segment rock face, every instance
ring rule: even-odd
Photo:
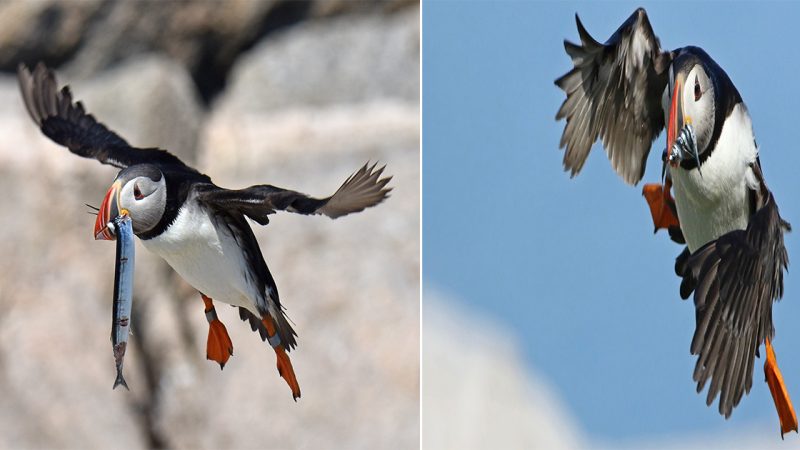
[[[231,73],[232,84],[229,89],[242,105],[252,110],[264,111],[301,105],[308,106],[322,106],[365,101],[377,98],[392,98],[415,102],[419,101],[419,17],[415,9],[394,15],[380,17],[376,20],[354,21],[346,17],[323,22],[307,22],[265,40],[242,58],[248,63],[237,66]],[[255,86],[263,87],[249,92],[241,91]],[[410,70],[397,71],[398,64]],[[374,37],[366,40],[362,37],[366,35]]]
[[[386,174],[394,175],[391,198],[377,207],[336,220],[283,213],[272,217],[268,227],[253,226],[288,313],[299,333],[299,347],[290,354],[304,395],[296,404],[276,370],[274,353],[239,319],[235,310],[217,302],[217,309],[234,342],[234,355],[223,371],[205,359],[206,324],[199,295],[175,275],[167,265],[137,244],[133,330],[124,371],[131,391],[111,390],[115,370],[109,341],[114,245],[91,239],[93,219],[84,203],[98,205],[116,173],[113,168],[77,157],[43,137],[27,117],[12,76],[0,79],[0,209],[0,299],[0,440],[0,447],[101,448],[175,447],[204,448],[417,448],[419,441],[419,94],[395,95],[391,86],[335,96],[320,104],[310,91],[295,90],[291,102],[264,108],[251,97],[279,98],[286,84],[264,84],[253,78],[235,76],[209,111],[204,111],[190,76],[183,66],[162,57],[142,56],[83,79],[77,70],[59,74],[90,112],[134,145],[167,147],[211,176],[221,186],[236,188],[264,182],[317,195],[331,195],[349,174],[369,160],[387,164]],[[273,42],[278,48],[293,39],[309,42],[340,35],[342,28],[361,31],[347,42],[370,41],[381,31],[410,35],[418,31],[418,8],[398,12],[365,12],[289,29]],[[254,73],[265,64],[283,64],[266,42],[234,66],[234,73]],[[296,61],[297,53],[286,53],[302,76],[318,80],[333,55]],[[396,81],[376,65],[391,65],[391,61],[369,59],[366,52],[361,60],[347,53],[342,56],[365,72],[387,74],[375,87]],[[409,64],[405,50],[394,53],[396,71],[418,81],[418,64]]]
[[[523,366],[516,351],[513,338],[488,321],[466,312],[438,294],[428,295],[431,290],[426,288],[424,308],[423,383],[422,400],[424,407],[422,427],[422,447],[431,449],[448,448],[459,449],[514,448],[555,450],[585,448],[578,425],[568,413],[565,406],[549,386]]]
[[[413,10],[416,2],[412,0],[317,0],[313,1],[279,0],[188,0],[161,2],[151,0],[139,2],[99,0],[68,1],[50,0],[22,1],[0,0],[0,70],[12,72],[20,62],[32,63],[41,59],[58,66],[66,62],[75,74],[85,77],[113,67],[126,59],[149,53],[158,53],[175,61],[189,71],[203,100],[209,100],[225,87],[228,70],[236,63],[239,56],[275,31],[290,28],[295,24],[338,16],[365,15],[387,15],[405,9]]]
[[[0,2],[0,70],[13,71],[20,62],[32,60],[45,60],[55,64],[60,64],[75,54],[86,36],[88,24],[100,16],[102,9],[102,0],[86,0],[69,4],[53,0],[45,0],[29,2],[7,0]]]

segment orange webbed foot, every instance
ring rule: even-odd
[[[642,193],[648,203],[655,228],[654,231],[661,229],[669,229],[673,227],[680,227],[676,213],[674,200],[669,191],[671,187],[669,181],[664,185],[657,183],[649,183],[644,185]]]
[[[765,343],[766,351],[766,361],[764,367],[766,381],[768,385],[776,407],[780,422],[781,435],[782,439],[784,434],[790,431],[798,432],[798,421],[790,398],[784,383],[782,375],[778,367],[775,354],[768,338]]]
[[[222,370],[233,353],[233,347],[232,342],[224,325],[218,318],[211,299],[203,295],[203,300],[205,304],[205,311],[209,326],[209,331],[207,341],[207,359],[217,362]]]
[[[262,318],[262,322],[267,330],[268,339],[276,354],[277,360],[277,367],[279,375],[286,381],[292,392],[293,399],[296,400],[301,397],[301,391],[290,359],[279,339],[276,344],[272,344],[275,342],[276,332],[272,319],[268,316]]]

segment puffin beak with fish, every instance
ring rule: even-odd
[[[267,226],[271,214],[284,211],[307,215],[321,214],[334,218],[361,211],[383,201],[392,189],[385,187],[392,177],[381,177],[385,167],[367,163],[345,180],[332,196],[320,199],[270,185],[257,185],[237,190],[225,189],[215,185],[208,176],[188,166],[170,152],[156,148],[135,148],[87,113],[80,102],[74,102],[68,85],[59,89],[53,72],[40,63],[32,72],[22,64],[18,69],[18,78],[24,103],[32,118],[44,135],[77,155],[122,169],[107,192],[98,211],[93,233],[96,239],[117,240],[112,336],[112,344],[117,366],[117,376],[114,387],[127,385],[121,373],[130,322],[134,260],[133,235],[137,236],[147,249],[163,258],[180,276],[201,293],[208,325],[207,358],[216,362],[223,368],[233,352],[233,345],[225,327],[218,317],[212,300],[217,300],[238,308],[239,316],[271,346],[276,354],[278,373],[288,383],[295,401],[302,393],[287,353],[297,345],[296,333],[290,324],[279,298],[277,287],[246,218]]]
[[[684,300],[693,295],[696,314],[696,327],[689,351],[698,356],[693,375],[699,394],[710,380],[706,403],[710,406],[719,395],[719,412],[727,418],[752,386],[755,356],[760,356],[760,345],[766,346],[765,377],[779,416],[781,435],[798,427],[797,419],[777,363],[773,347],[772,303],[783,296],[783,277],[789,261],[782,237],[791,227],[780,215],[775,199],[766,185],[748,109],[726,72],[701,48],[689,46],[669,51],[662,50],[644,9],[637,9],[604,44],[591,37],[575,14],[581,45],[564,40],[564,46],[575,67],[554,82],[567,95],[555,118],[567,120],[559,146],[565,149],[563,168],[574,176],[581,171],[592,145],[600,138],[614,170],[628,184],[635,185],[642,179],[650,147],[663,128],[667,128],[667,146],[662,155],[662,183],[646,184],[643,190],[656,230],[666,229],[674,242],[687,245],[676,261],[675,272],[682,280],[679,293]]]

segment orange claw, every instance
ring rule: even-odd
[[[765,344],[767,356],[764,368],[766,381],[768,385],[776,407],[780,422],[781,434],[782,440],[784,434],[790,431],[798,432],[798,421],[790,398],[784,384],[782,375],[778,367],[774,351],[769,340],[767,338]]]
[[[301,397],[300,387],[295,375],[291,361],[282,344],[279,344],[273,347],[277,358],[277,367],[279,375],[285,379],[292,392],[293,399],[296,400]],[[271,318],[268,315],[262,318],[262,322],[267,330],[267,333],[270,339],[277,334]]]
[[[219,363],[222,370],[233,353],[233,347],[232,342],[224,325],[217,317],[215,309],[211,298],[201,294],[205,305],[206,316],[209,322],[209,331],[207,341],[207,359]]]
[[[649,205],[655,229],[654,231],[661,229],[668,229],[672,227],[680,227],[678,219],[676,215],[674,200],[670,194],[671,183],[667,180],[663,186],[657,183],[653,183],[645,184],[642,193]]]

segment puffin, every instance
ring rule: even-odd
[[[225,189],[214,184],[210,177],[187,165],[176,156],[163,149],[134,147],[86,112],[81,102],[74,102],[68,85],[59,89],[54,72],[40,62],[32,71],[22,63],[18,68],[18,80],[23,100],[29,114],[44,135],[78,155],[121,169],[105,195],[97,213],[93,234],[96,240],[116,240],[114,220],[122,216],[129,216],[134,234],[148,250],[163,258],[183,279],[200,292],[209,329],[207,341],[207,358],[218,363],[222,369],[234,351],[226,328],[217,315],[213,301],[217,300],[238,308],[239,316],[271,346],[276,355],[278,373],[288,384],[295,402],[302,395],[288,352],[297,346],[296,334],[280,300],[277,288],[247,218],[261,225],[269,224],[269,216],[279,211],[308,215],[324,215],[333,219],[377,205],[386,199],[392,188],[386,186],[392,177],[382,177],[385,168],[369,162],[349,176],[333,195],[323,198],[314,198],[299,192],[264,184],[238,189]]]
[[[727,419],[753,384],[754,361],[763,343],[766,352],[765,377],[779,415],[781,434],[797,429],[797,419],[776,360],[773,345],[772,304],[783,296],[783,277],[789,263],[783,235],[792,228],[781,216],[774,196],[766,184],[750,115],[742,97],[728,75],[703,49],[692,45],[671,50],[663,50],[644,9],[638,8],[603,44],[594,39],[575,15],[580,44],[564,40],[564,47],[574,67],[554,82],[567,95],[555,117],[566,121],[559,145],[564,150],[563,167],[574,178],[582,169],[593,144],[600,139],[614,171],[629,185],[635,185],[643,178],[649,150],[663,129],[667,130],[666,147],[662,153],[662,182],[645,184],[643,191],[656,230],[665,229],[673,241],[685,246],[675,262],[675,271],[681,280],[679,293],[683,300],[693,297],[696,321],[690,352],[697,357],[693,376],[699,394],[709,384],[705,402],[710,406],[719,395],[718,412]]]

